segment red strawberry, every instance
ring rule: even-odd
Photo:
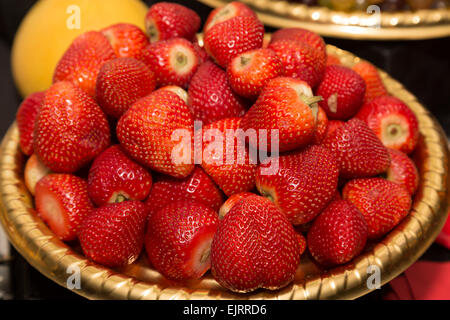
[[[330,149],[334,155],[340,167],[340,173],[343,178],[350,178],[374,176],[386,171],[390,164],[390,160],[389,153],[387,149],[364,122],[358,119],[352,119],[333,131],[321,144]]]
[[[188,93],[182,88],[178,86],[170,85],[169,86],[165,86],[160,88],[160,90],[167,90],[174,93],[180,97],[187,105],[188,101]]]
[[[256,102],[243,117],[241,123],[241,127],[244,131],[255,130],[258,135],[267,134],[267,147],[265,148],[260,142],[256,145],[257,141],[250,140],[250,145],[254,148],[272,150],[274,142],[278,142],[280,152],[292,150],[309,143],[313,138],[316,127],[318,107],[317,106],[318,97],[313,97],[311,89],[305,82],[298,80],[292,80],[292,86],[280,86],[272,84],[280,82],[278,78],[269,81]]]
[[[123,201],[125,202],[109,204],[94,210],[84,219],[80,228],[79,237],[80,243],[84,254],[93,261],[109,267],[118,267],[127,265],[133,263],[138,257],[143,248],[147,216],[145,205],[138,201]]]
[[[239,117],[245,114],[245,103],[231,88],[227,79],[226,72],[211,61],[207,61],[200,66],[191,81],[188,89],[189,99],[189,106],[195,120],[203,121],[203,125],[207,125],[218,120],[231,117]]]
[[[267,171],[267,165],[260,165],[256,174],[256,185],[259,192],[271,200],[286,215],[290,222],[296,225],[307,223],[316,217],[328,204],[336,193],[338,181],[338,165],[330,151],[323,147],[313,145],[301,151],[287,155],[280,156],[278,165],[279,169],[275,172]]]
[[[33,152],[33,135],[35,120],[37,116],[45,97],[45,92],[37,92],[27,96],[23,102],[19,106],[16,116],[16,120],[19,132],[20,141],[20,147],[22,151],[25,155],[31,155]]]
[[[204,26],[203,31],[205,34],[212,27],[217,24],[238,16],[251,16],[256,18],[256,14],[246,5],[240,2],[236,1],[232,1],[224,6],[216,8],[217,9],[212,10],[207,19]]]
[[[158,86],[174,85],[182,87],[187,87],[192,77],[196,71],[199,65],[199,59],[196,51],[192,43],[185,39],[181,38],[173,38],[171,39],[157,42],[149,45],[145,50],[144,59],[148,66],[155,74]]]
[[[79,88],[69,82],[59,82],[52,85],[47,91],[44,102],[37,117],[34,133],[33,149],[45,166],[56,172],[65,172],[70,173],[76,171],[88,163],[110,144],[110,131],[108,122],[105,115],[95,101]]]
[[[298,42],[302,42],[307,44],[313,48],[319,51],[323,57],[326,57],[326,46],[324,41],[320,35],[311,31],[305,29],[299,28],[284,28],[278,30],[272,34],[271,43],[273,43],[282,40],[293,40]]]
[[[200,28],[201,20],[196,12],[180,4],[164,2],[160,2],[152,5],[147,13],[145,20],[146,30],[151,42],[155,42],[179,37],[191,40]]]
[[[372,239],[381,237],[391,230],[409,213],[411,206],[411,197],[405,187],[382,178],[367,178],[352,180],[346,184],[343,190],[343,198],[353,203],[362,213],[368,225],[368,238]]]
[[[117,125],[117,136],[124,149],[132,158],[154,170],[180,178],[188,176],[194,168],[192,157],[192,151],[191,140],[193,136],[194,126],[191,114],[187,105],[177,94],[165,89],[160,89],[139,100],[121,117]],[[188,135],[186,142],[184,134]]]
[[[192,43],[197,54],[197,56],[199,60],[199,65],[203,64],[205,62],[209,59],[209,56],[204,47],[199,44],[198,40],[197,40]]]
[[[64,81],[69,81],[83,89],[86,93],[92,97],[95,95],[95,87],[96,79],[102,65],[107,61],[116,58],[113,48],[106,37],[101,32],[91,31],[79,36],[75,39],[57,64],[53,77],[53,82]]]
[[[167,278],[175,280],[199,279],[210,268],[211,260],[210,256],[211,244],[219,222],[216,212],[209,207],[197,202],[186,200],[182,200],[170,204],[162,209],[150,215],[145,243],[147,254],[150,261],[155,268]]]
[[[388,93],[375,66],[370,63],[365,61],[361,61],[351,68],[360,75],[364,80],[366,84],[366,88],[364,100],[365,103],[370,101],[377,97],[387,95]]]
[[[206,172],[224,192],[228,196],[253,189],[255,185],[256,160],[248,151],[243,140],[237,137],[241,118],[227,118],[215,122],[203,127],[203,134],[202,138],[203,144],[203,153],[202,167]],[[232,136],[228,135],[231,130]]]
[[[390,148],[396,149],[408,154],[414,150],[417,144],[419,136],[418,120],[410,108],[397,98],[389,96],[382,96],[375,99],[363,106],[355,117],[365,121],[380,139],[384,145]]]
[[[159,210],[169,204],[181,199],[192,200],[202,203],[210,207],[215,211],[218,211],[224,200],[222,193],[212,180],[201,167],[196,166],[192,174],[185,178],[181,179],[177,179],[170,177],[163,177],[154,184],[151,190],[150,195],[146,201],[151,213]]]
[[[96,83],[96,100],[106,114],[115,118],[120,118],[129,107],[138,100],[152,92],[155,88],[156,84],[155,77],[152,71],[141,61],[131,58],[119,58],[106,62],[101,68]]]
[[[233,58],[239,54],[254,49],[262,48],[264,33],[264,26],[258,19],[253,16],[237,16],[215,25],[206,32],[204,39],[204,48],[209,54],[221,67],[226,68],[228,64]]]
[[[340,59],[337,56],[329,54],[328,53],[327,58],[326,64],[327,66],[332,65],[341,65]]]
[[[326,113],[323,109],[319,107],[318,110],[317,118],[317,122],[315,132],[312,141],[315,144],[319,144],[322,142],[326,135],[329,127],[328,126],[328,119],[326,115]]]
[[[319,104],[326,112],[329,119],[345,120],[350,118],[355,115],[362,105],[364,98],[366,85],[363,79],[354,71],[346,67],[337,65],[326,66],[326,70],[322,81],[318,87],[317,86],[316,94],[322,96],[323,100]]]
[[[328,266],[343,264],[348,262],[360,254],[366,243],[368,232],[368,227],[363,215],[354,205],[347,201],[343,200],[338,200],[331,203],[314,221],[308,232],[307,238],[307,242],[309,250],[316,261],[323,265]]]
[[[246,198],[246,197],[254,195],[254,193],[248,192],[241,192],[243,193],[238,193],[233,195],[226,200],[222,205],[220,208],[219,213],[219,219],[223,219],[228,212],[242,199]]]
[[[403,185],[408,191],[412,196],[417,189],[419,182],[419,174],[417,169],[413,161],[407,155],[400,151],[388,148],[391,160],[391,164],[387,171],[387,180]]]
[[[114,50],[117,57],[125,57],[134,58],[142,61],[145,47],[149,44],[149,40],[143,30],[136,26],[132,24],[124,23],[118,23],[103,29],[102,32],[108,39],[111,45]]]
[[[149,194],[152,184],[152,178],[150,173],[144,168],[130,159],[118,144],[110,147],[100,154],[94,161],[89,171],[88,182],[88,191],[90,197],[96,205],[101,206],[108,203],[120,202],[126,200],[145,200]]]
[[[228,79],[231,86],[235,92],[242,96],[250,98],[256,98],[269,80],[276,77],[283,75],[283,66],[280,60],[273,50],[267,49],[255,49],[237,55],[229,64],[227,70]]]
[[[324,141],[326,137],[330,136],[336,129],[342,126],[345,122],[338,120],[329,120],[327,124],[327,126],[325,134],[322,140],[322,142]]]
[[[58,238],[64,241],[76,240],[78,230],[83,219],[93,208],[93,206],[88,196],[86,181],[76,176],[69,174],[49,174],[43,178],[36,184],[35,191],[35,205],[38,214],[42,219],[50,228]]]
[[[211,264],[213,277],[224,287],[235,292],[247,292],[262,288],[273,290],[281,288],[289,284],[294,278],[297,267],[300,260],[301,246],[300,238],[284,214],[280,211],[268,200],[257,195],[253,195],[243,199],[235,205],[220,223],[213,241],[211,249]]]
[[[32,154],[25,164],[24,175],[24,180],[27,187],[31,194],[34,195],[35,193],[35,187],[38,181],[45,176],[52,172],[46,167],[39,159],[36,154]]]
[[[326,58],[320,51],[313,48],[303,42],[298,42],[294,40],[281,40],[270,43],[268,48],[274,50],[281,60],[284,67],[285,73],[284,71],[285,76],[297,78],[306,82],[312,87],[314,87],[319,84],[324,74],[325,68]]]

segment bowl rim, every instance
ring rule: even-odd
[[[251,294],[234,294],[221,287],[213,279],[206,279],[202,286],[187,287],[169,282],[154,270],[143,268],[147,281],[139,280],[141,270],[133,264],[129,269],[113,270],[89,261],[75,250],[59,240],[36,215],[33,209],[33,202],[23,182],[23,169],[25,158],[20,151],[18,129],[15,122],[11,125],[2,142],[0,152],[0,220],[10,241],[20,254],[37,270],[63,287],[68,287],[68,279],[72,274],[67,268],[76,266],[80,272],[82,289],[68,288],[76,293],[87,298],[96,299],[276,299],[354,299],[375,290],[375,288],[369,289],[366,284],[370,276],[367,267],[374,265],[380,268],[381,286],[390,281],[406,269],[422,255],[435,239],[444,225],[448,212],[450,195],[449,156],[446,137],[441,127],[431,114],[398,82],[380,70],[380,75],[390,94],[403,100],[413,111],[418,119],[421,138],[419,143],[423,146],[415,152],[414,158],[420,162],[421,182],[415,196],[411,213],[383,239],[349,264],[332,269],[322,274],[298,280],[283,289],[275,291],[261,290]],[[354,55],[331,45],[327,45],[328,53],[337,56],[343,65],[350,66],[362,60]]]

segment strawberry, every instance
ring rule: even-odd
[[[37,213],[50,228],[60,240],[67,241],[75,240],[77,237],[77,232],[84,217],[94,208],[88,196],[86,181],[76,176],[69,174],[50,174],[40,179],[35,188],[35,205]]]
[[[237,55],[229,64],[227,70],[228,79],[231,86],[236,93],[244,97],[251,98],[256,98],[259,94],[267,82],[271,79],[283,75],[283,65],[275,52],[269,49],[255,49]]]
[[[146,201],[146,203],[152,213],[157,211],[169,204],[181,199],[191,200],[202,203],[210,207],[215,211],[218,211],[224,200],[222,193],[212,180],[201,167],[196,166],[192,174],[185,178],[181,179],[176,179],[172,177],[163,177],[154,184],[151,190],[150,195]]]
[[[51,170],[46,167],[39,159],[36,154],[32,154],[25,164],[24,175],[24,180],[27,187],[31,194],[34,195],[35,193],[35,187],[37,183],[42,178],[47,175],[51,173]]]
[[[199,65],[203,64],[205,62],[209,59],[209,56],[204,47],[199,44],[198,40],[195,40],[193,43],[194,48],[196,52],[197,56],[199,60]]]
[[[208,53],[222,68],[226,68],[229,62],[236,56],[241,53],[254,49],[262,48],[264,33],[264,26],[255,16],[237,16],[220,23],[216,24],[207,31],[204,37],[204,48]]]
[[[190,40],[195,36],[196,32],[200,29],[201,20],[196,12],[180,4],[164,2],[160,2],[152,5],[147,12],[145,19],[146,31],[152,43],[162,40],[181,37]]]
[[[243,193],[238,193],[233,195],[226,200],[222,205],[219,210],[219,219],[223,219],[228,212],[242,199],[252,195],[254,195],[254,193],[248,192],[241,192]]]
[[[198,69],[192,79],[188,90],[189,98],[189,106],[193,114],[194,120],[202,121],[203,125],[207,125],[218,120],[231,117],[239,117],[245,114],[246,106],[244,101],[232,90],[227,79],[226,72],[211,61],[205,61]]]
[[[273,84],[281,81],[277,78],[269,81],[256,102],[243,117],[241,123],[241,128],[245,131],[253,129],[259,134],[263,134],[262,130],[266,130],[267,136],[267,148],[261,145],[255,145],[255,141],[250,141],[250,145],[254,148],[264,149],[269,150],[273,148],[273,143],[278,142],[280,152],[291,150],[310,143],[314,135],[316,127],[318,107],[317,106],[318,97],[313,97],[311,89],[305,82],[298,80],[292,80],[292,86],[283,86]]]
[[[95,87],[96,79],[102,65],[107,61],[116,58],[114,50],[105,35],[100,32],[90,31],[79,36],[75,39],[59,61],[55,69],[53,77],[53,82],[64,81],[69,81],[83,89],[86,93],[92,97],[95,95]]]
[[[191,279],[198,279],[210,268],[211,260],[210,256],[211,244],[219,222],[216,212],[209,207],[197,202],[186,200],[181,200],[172,203],[160,210],[150,215],[145,242],[145,246],[148,257],[153,266],[162,274],[169,279],[181,281]]]
[[[84,255],[93,261],[108,267],[121,267],[133,263],[138,257],[143,248],[147,216],[145,205],[138,201],[126,201],[119,203],[108,204],[92,211],[83,221],[80,228],[79,239]]]
[[[336,56],[331,54],[328,54],[327,57],[326,65],[328,66],[333,65],[341,65],[340,59]]]
[[[294,278],[296,270],[300,260],[301,246],[300,238],[284,214],[280,211],[268,200],[260,196],[252,195],[241,200],[232,208],[218,226],[211,248],[211,267],[214,278],[224,287],[235,292],[247,292],[262,288],[273,290],[281,288],[289,284]]]
[[[387,171],[387,180],[403,185],[408,191],[412,195],[416,192],[419,182],[419,174],[417,169],[413,161],[407,155],[400,151],[388,148],[391,160],[391,164]]]
[[[368,238],[372,239],[379,238],[387,233],[391,230],[409,213],[411,206],[411,197],[405,187],[382,178],[365,178],[352,180],[345,185],[342,195],[344,199],[353,203],[360,211],[363,215],[368,225]]]
[[[317,86],[323,77],[325,69],[326,58],[320,51],[315,49],[303,42],[298,42],[294,40],[285,40],[271,42],[267,48],[274,50],[281,60],[285,70],[285,76],[297,78],[306,82],[312,87]]]
[[[16,120],[19,132],[19,138],[20,136],[19,144],[22,151],[25,155],[29,155],[33,154],[33,135],[35,120],[37,116],[45,97],[45,92],[36,92],[26,97],[20,105],[17,112],[16,116]]]
[[[185,39],[181,38],[172,38],[172,39],[160,41],[150,44],[146,49],[144,53],[144,60],[149,67],[155,74],[158,86],[174,85],[182,87],[187,87],[192,77],[196,71],[199,65],[199,59],[196,51],[192,43]]]
[[[275,172],[267,171],[267,165],[262,164],[258,168],[256,175],[256,187],[260,193],[268,198],[286,215],[290,222],[296,225],[307,223],[316,217],[327,205],[336,193],[339,173],[337,163],[330,151],[321,146],[312,145],[301,151],[285,155],[279,157],[279,169]]]
[[[192,151],[191,140],[193,136],[194,126],[191,114],[187,105],[176,93],[164,89],[160,89],[137,101],[119,120],[117,126],[117,136],[123,148],[132,158],[154,170],[180,178],[188,176],[194,168],[192,157]],[[184,141],[184,134],[188,135],[188,141]],[[176,133],[180,133],[181,142],[180,137],[176,137]],[[181,146],[181,150],[177,149]]]
[[[336,200],[331,203],[314,221],[307,234],[307,242],[309,250],[314,259],[321,264],[327,266],[332,266],[347,263],[361,253],[367,241],[368,227],[363,215],[353,204],[345,200]]]
[[[326,112],[329,119],[345,120],[354,116],[363,104],[366,87],[363,78],[350,68],[338,65],[330,65],[332,66],[327,66],[322,81],[316,89],[316,94],[322,96],[323,100],[319,104]]]
[[[384,96],[376,98],[362,107],[355,117],[365,121],[368,125],[375,133],[383,143],[387,147],[399,150],[407,154],[411,153],[415,148],[417,144],[419,136],[419,132],[418,121],[415,115],[407,105],[397,98],[389,96]]]
[[[132,24],[124,23],[119,23],[110,26],[101,30],[102,33],[106,36],[110,43],[117,57],[125,57],[134,58],[142,61],[145,47],[149,44],[149,40],[143,30],[136,26]]]
[[[101,206],[108,203],[114,203],[126,200],[145,200],[149,194],[152,184],[152,178],[150,173],[144,168],[132,160],[127,156],[119,145],[114,145],[102,152],[94,161],[89,171],[88,182],[88,188],[89,196],[96,205]]]
[[[326,137],[330,136],[336,129],[342,126],[345,122],[338,120],[330,120],[327,122],[327,126],[325,134],[322,140],[322,142],[324,141]]]
[[[319,107],[318,110],[317,116],[317,120],[315,132],[312,141],[312,143],[316,144],[320,144],[322,142],[326,135],[328,131],[328,119],[326,115],[326,113],[323,109]]]
[[[364,80],[366,84],[366,88],[364,100],[364,103],[368,102],[372,100],[377,97],[387,95],[388,93],[383,83],[376,67],[370,63],[365,61],[361,61],[351,68],[360,75]]]
[[[71,173],[76,171],[88,163],[110,144],[110,131],[108,122],[105,115],[95,101],[82,90],[69,82],[59,82],[54,84],[48,89],[42,106],[36,120],[33,149],[43,163],[43,164],[53,171]]]
[[[205,33],[215,25],[235,17],[238,16],[251,16],[256,18],[256,14],[246,5],[240,2],[236,1],[232,1],[224,6],[216,8],[217,9],[212,10],[208,16],[206,21],[204,25],[203,32]]]
[[[327,56],[326,51],[326,45],[324,41],[320,35],[311,31],[305,29],[299,28],[284,28],[278,30],[273,33],[271,39],[271,43],[283,40],[293,40],[297,42],[301,42],[307,44],[319,52],[324,58]]]
[[[386,171],[390,164],[390,159],[388,150],[364,122],[358,119],[352,119],[336,129],[329,135],[325,139],[321,144],[330,149],[334,155],[340,167],[340,173],[343,178],[368,177],[377,175]]]
[[[155,88],[156,84],[155,77],[152,71],[142,62],[133,58],[118,58],[106,62],[101,68],[96,83],[96,100],[106,114],[116,119],[120,118],[129,107],[138,100],[152,92]]]
[[[167,90],[172,92],[179,96],[187,105],[188,101],[188,93],[182,88],[178,86],[172,85],[168,85],[170,86],[165,86],[160,88],[160,90]]]
[[[239,135],[238,131],[241,118],[227,118],[215,122],[203,127],[203,133],[202,137],[203,143],[203,149],[202,167],[227,196],[253,189],[255,185],[256,160],[248,151]],[[232,135],[229,134],[231,130]]]

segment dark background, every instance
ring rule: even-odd
[[[359,41],[325,38],[326,42],[352,52],[357,55],[372,62],[398,80],[420,100],[436,117],[446,131],[450,136],[450,37],[445,38],[420,41]],[[9,126],[14,120],[16,111],[21,99],[13,83],[10,66],[10,51],[14,35],[22,19],[26,13],[36,1],[32,0],[0,0],[0,94],[2,115],[0,119],[0,136],[3,136]],[[9,274],[9,281],[0,290],[6,290],[9,298],[28,299],[80,299],[78,296],[48,280],[25,262],[22,257],[13,250],[11,262],[0,262],[0,269],[8,269],[4,274]],[[450,260],[450,251],[434,244],[421,259],[439,261],[445,261]],[[192,0],[178,0],[174,1],[185,5],[198,12],[204,22],[211,8]],[[389,289],[386,285],[382,290],[378,290],[361,299],[380,299],[385,291]],[[158,1],[147,1],[148,6]],[[266,27],[267,33],[275,30]]]

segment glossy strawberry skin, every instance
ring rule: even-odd
[[[152,184],[152,176],[146,169],[129,158],[119,145],[114,145],[102,152],[94,161],[89,171],[88,182],[88,188],[89,196],[98,207],[109,203],[119,202],[125,200],[145,200],[149,194]]]
[[[228,65],[227,72],[229,82],[234,91],[241,96],[253,99],[257,97],[269,80],[283,75],[284,71],[281,61],[274,51],[267,49],[255,49],[237,55]]]
[[[96,83],[96,101],[101,106],[103,111],[110,116],[117,119],[121,117],[123,114],[133,103],[151,93],[156,88],[156,80],[152,71],[142,62],[133,58],[118,58],[106,62],[101,68]]]
[[[319,107],[318,109],[316,125],[315,132],[312,141],[313,144],[320,144],[324,139],[327,133],[328,129],[328,119],[326,113],[323,109]]]
[[[197,69],[200,62],[193,44],[188,40],[181,38],[171,38],[171,39],[160,41],[153,43],[146,47],[144,55],[144,59],[146,63],[152,71],[155,74],[158,86],[174,85],[186,88]]]
[[[366,87],[366,85],[362,77],[351,69],[340,65],[332,65],[326,67],[323,78],[316,90],[316,94],[322,96],[323,100],[319,104],[326,112],[329,119],[345,120],[351,118],[356,114],[363,104]]]
[[[363,215],[354,205],[345,200],[336,200],[331,203],[314,221],[308,232],[307,239],[308,248],[315,260],[321,264],[327,266],[332,266],[347,263],[361,253],[366,243],[368,232],[368,227]]]
[[[234,117],[239,117],[244,115],[246,108],[246,104],[232,89],[228,81],[226,72],[219,67],[212,61],[205,61],[198,69],[192,79],[188,90],[189,98],[189,106],[193,115],[194,120],[202,121],[203,126],[225,118]]]
[[[138,257],[143,247],[145,231],[147,219],[147,213],[144,204],[138,201],[125,201],[120,203],[108,204],[94,210],[84,219],[80,228],[79,237],[80,242],[84,255],[93,261],[108,267],[121,267],[133,263]]]
[[[77,37],[66,51],[56,66],[53,78],[53,83],[61,81],[69,81],[83,89],[92,98],[95,94],[95,87],[96,79],[102,65],[107,61],[116,58],[114,51],[106,37],[101,32],[91,31]]]
[[[384,145],[390,148],[396,149],[408,154],[414,150],[417,144],[419,136],[419,132],[418,121],[415,115],[410,108],[397,98],[389,96],[382,96],[374,99],[368,103],[364,104],[355,117],[365,121],[380,139]]]
[[[419,182],[420,177],[417,168],[412,160],[404,153],[400,151],[393,149],[389,149],[388,148],[391,160],[391,164],[387,171],[387,180],[397,183],[404,186],[412,196],[416,192]]]
[[[366,88],[364,100],[364,103],[368,102],[372,100],[377,97],[387,95],[388,93],[375,66],[370,63],[365,61],[361,61],[351,68],[360,75],[364,80],[366,84]]]
[[[196,33],[200,28],[201,20],[196,12],[180,4],[164,2],[154,4],[150,7],[145,18],[146,31],[152,43],[157,41],[180,37],[190,40],[194,37]]]
[[[323,77],[325,69],[326,58],[319,51],[312,48],[307,44],[302,42],[298,42],[294,40],[280,40],[269,44],[268,48],[276,52],[283,64],[285,72],[284,71],[285,76],[296,78],[305,81],[312,87],[314,87],[318,85]]]
[[[256,14],[246,5],[240,2],[236,1],[232,1],[224,6],[216,8],[217,9],[212,10],[208,16],[206,21],[204,25],[203,32],[205,33],[213,26],[217,24],[238,16],[251,16],[256,18]]]
[[[193,159],[178,158],[178,155],[189,157],[186,153],[181,154],[185,148],[192,149],[192,145],[187,145],[190,141],[177,140],[172,140],[172,136],[176,130],[180,130],[180,135],[186,133],[192,140],[194,128],[193,121],[188,106],[177,94],[165,89],[159,89],[136,102],[120,119],[117,125],[117,136],[123,148],[132,158],[154,170],[179,178],[187,177],[194,168]],[[180,153],[177,152],[177,147],[181,147]]]
[[[218,211],[224,200],[222,193],[212,180],[201,167],[196,166],[192,174],[187,177],[182,179],[178,179],[166,176],[159,179],[153,186],[151,190],[150,195],[146,201],[146,204],[149,208],[149,212],[155,212],[161,209],[167,205],[181,199],[191,200],[202,203],[212,208],[214,211]]]
[[[200,278],[210,267],[210,246],[215,232],[219,223],[217,213],[210,208],[200,203],[188,200],[181,200],[170,204],[162,209],[150,215],[145,242],[146,251],[149,259],[153,266],[168,279],[176,280],[180,281]]]
[[[45,92],[36,92],[26,97],[20,105],[17,112],[16,117],[17,126],[18,126],[20,140],[19,141],[21,150],[25,155],[29,155],[33,154],[33,135],[35,120],[37,116],[45,97]]]
[[[334,155],[339,165],[340,174],[342,178],[347,178],[368,177],[377,175],[386,171],[390,164],[390,157],[387,149],[365,123],[358,119],[352,119],[347,122],[335,130],[322,142],[322,146],[328,148]]]
[[[203,127],[202,167],[227,196],[246,191],[252,190],[255,185],[255,175],[257,167],[257,159],[255,159],[239,138],[227,139],[227,130],[238,130],[240,125],[241,118],[227,118],[215,122]],[[223,140],[215,142],[214,134],[219,133]],[[219,150],[211,146],[223,147],[221,154],[216,154]],[[233,150],[227,142],[235,144]]]
[[[268,166],[260,165],[256,175],[256,185],[258,190],[262,195],[267,197],[286,215],[290,222],[295,225],[307,223],[316,217],[328,204],[336,193],[339,173],[337,163],[330,151],[323,147],[319,146],[310,146],[299,152],[295,152],[287,155],[283,155],[279,157],[279,168],[277,172],[271,173],[264,173],[263,169]]]
[[[35,192],[35,204],[37,213],[61,241],[71,241],[77,239],[77,233],[83,220],[92,210],[93,206],[88,196],[86,181],[76,176],[69,174],[49,174],[41,179],[36,185]]]
[[[238,193],[231,196],[223,203],[219,210],[219,219],[223,219],[225,216],[241,199],[254,195],[254,193],[248,192],[241,192],[243,193]]]
[[[368,225],[368,238],[375,239],[382,237],[391,230],[409,213],[411,206],[411,197],[405,187],[382,178],[367,178],[352,180],[345,185],[342,195],[344,199],[353,203],[363,215]]]
[[[256,18],[252,16],[237,16],[235,17],[215,25],[206,32],[204,39],[204,45],[205,49],[209,54],[222,68],[226,68],[229,62],[237,55],[244,52],[262,47],[264,32],[263,24]]]
[[[94,100],[83,91],[69,82],[58,82],[50,87],[47,91],[44,102],[37,117],[35,127],[33,148],[43,164],[55,172],[73,173],[88,163],[110,145],[110,131],[108,122],[104,113]]]
[[[138,60],[142,60],[145,47],[149,44],[149,40],[143,30],[136,26],[132,24],[124,23],[118,23],[105,28],[101,31],[108,39],[117,57],[126,57],[133,58]]]
[[[283,213],[276,208],[270,201],[257,195],[253,195],[243,199],[234,206],[220,223],[214,238],[211,249],[211,255],[212,273],[215,279],[224,287],[235,292],[249,292],[261,288],[276,290],[289,284],[293,279],[300,259],[301,247],[301,242],[298,235]]]

